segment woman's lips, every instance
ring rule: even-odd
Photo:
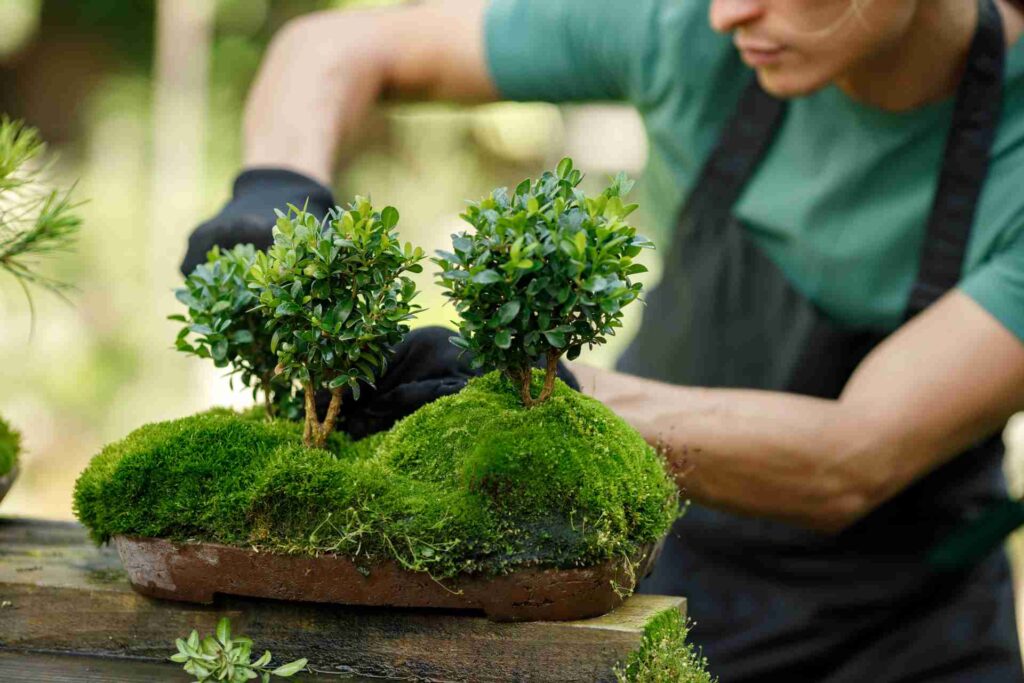
[[[785,48],[779,45],[763,42],[757,42],[740,40],[736,40],[735,43],[742,57],[747,64],[751,66],[765,66],[774,64],[778,62],[785,51]]]

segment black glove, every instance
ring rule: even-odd
[[[334,206],[334,199],[330,190],[311,178],[289,170],[273,168],[259,168],[245,171],[235,179],[232,198],[216,216],[198,226],[189,238],[187,251],[180,268],[183,275],[188,275],[199,265],[206,262],[207,254],[215,245],[227,250],[238,244],[253,244],[258,250],[266,250],[273,242],[272,229],[276,221],[275,208],[284,211],[289,203],[301,208],[306,205],[306,210],[321,218]]]
[[[469,379],[483,373],[470,367],[471,355],[455,346],[448,339],[456,333],[446,328],[434,326],[413,330],[398,344],[383,376],[379,378],[375,389],[362,384],[359,399],[355,401],[347,390],[343,399],[339,429],[357,439],[391,428],[395,422],[440,397],[456,393],[464,387]],[[579,392],[578,381],[564,364],[559,362],[556,375],[570,387]],[[331,396],[326,391],[317,394],[317,410],[323,418]]]

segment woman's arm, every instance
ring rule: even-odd
[[[584,391],[600,399],[640,431],[650,443],[664,448],[674,474],[688,496],[701,503],[747,514],[767,516],[831,532],[845,528],[931,470],[1000,427],[1011,414],[1024,408],[1024,344],[972,300],[955,290],[896,332],[863,361],[836,401],[775,392],[680,387],[578,365],[572,367]]]
[[[244,124],[245,167],[285,167],[330,184],[335,157],[345,138],[355,131],[372,105],[383,96],[392,95],[463,101],[484,101],[497,97],[487,69],[483,46],[484,1],[480,0],[435,0],[402,7],[370,10],[316,12],[294,20],[277,33],[262,64],[246,104]]]

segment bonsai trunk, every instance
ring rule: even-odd
[[[266,414],[268,420],[274,420],[276,411],[273,400],[273,391],[271,388],[271,383],[274,375],[267,375],[261,377],[261,388],[263,395]]]
[[[312,448],[325,448],[328,438],[333,431],[342,404],[342,388],[331,389],[331,398],[324,422],[320,422],[316,411],[315,398],[315,390],[311,382],[305,382],[303,386],[305,407],[305,420],[303,434],[303,441],[306,446]]]
[[[546,355],[545,378],[541,392],[536,399],[532,394],[532,367],[526,367],[508,373],[512,380],[519,383],[521,399],[525,407],[529,408],[547,400],[552,394],[557,373],[557,364],[561,353],[551,349]]]

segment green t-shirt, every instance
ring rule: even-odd
[[[893,113],[861,105],[832,86],[792,101],[773,146],[734,209],[746,227],[799,291],[842,324],[890,329],[899,325],[915,275],[953,109],[953,99],[909,112]],[[491,0],[486,22],[486,49],[491,73],[500,92],[508,99],[549,101],[624,100],[634,105],[643,117],[650,143],[650,157],[644,177],[645,202],[665,234],[673,228],[679,209],[752,73],[739,58],[729,36],[717,35],[708,25],[709,0]],[[1024,341],[1024,44],[1021,40],[1008,52],[1004,111],[959,287]]]

